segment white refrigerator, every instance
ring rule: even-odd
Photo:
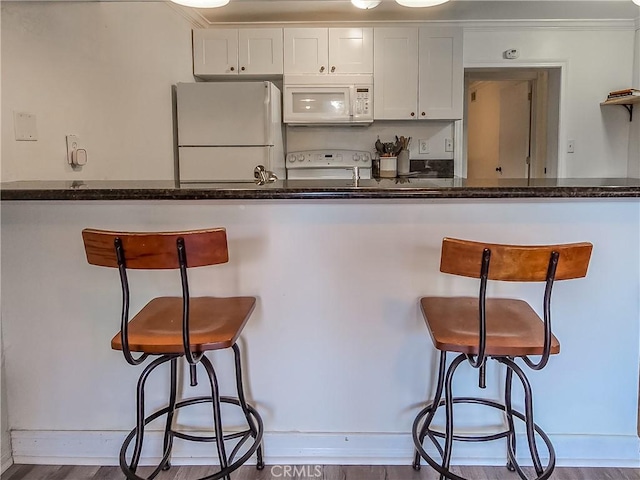
[[[253,181],[255,166],[262,165],[282,179],[286,177],[283,141],[283,126],[281,120],[281,92],[272,82],[201,82],[197,83],[178,83],[176,87],[177,134],[178,149],[177,178],[180,182]]]

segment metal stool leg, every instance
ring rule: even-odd
[[[445,440],[445,445],[442,465],[442,469],[449,470],[451,458],[454,433],[453,430],[453,406],[454,402],[452,390],[452,381],[456,368],[466,359],[466,355],[459,355],[452,363],[447,371],[445,382],[445,395],[446,417]],[[443,480],[445,477],[442,473],[439,479]]]
[[[162,469],[165,471],[171,467],[170,460],[170,455],[173,443],[173,437],[172,428],[176,402],[177,388],[177,358],[171,359],[170,383],[169,410],[167,414],[163,445],[164,456],[168,459]]]
[[[528,445],[536,473],[540,476],[544,472],[535,441],[535,425],[533,419],[533,403],[531,386],[526,376],[520,367],[514,362],[508,358],[500,358],[499,361],[507,366],[507,369],[515,372],[523,385],[525,397],[525,421]],[[513,465],[517,467],[517,463]]]
[[[236,342],[233,346],[235,365],[236,379],[236,383],[238,395],[238,399],[253,437],[257,438],[257,429],[253,420],[246,402],[243,385],[242,369],[241,362],[241,356],[239,347]],[[262,441],[256,451],[257,460],[256,465],[257,470],[262,470],[264,467],[262,448]]]
[[[200,360],[208,375],[212,394],[212,401],[214,426],[218,453],[221,468],[221,472],[228,468],[228,460],[226,454],[221,416],[220,399],[217,377],[210,361],[204,354]],[[227,480],[231,480],[228,474],[223,476]]]
[[[174,355],[167,355],[158,358],[146,366],[139,378],[136,396],[136,427],[126,440],[120,453],[120,465],[123,471],[129,470],[133,475],[137,469],[142,451],[142,445],[144,438],[144,427],[151,420],[145,419],[144,412],[144,387],[151,372],[164,363],[176,358]],[[132,435],[135,435],[136,442],[131,459],[131,463],[127,464],[126,455],[126,446],[130,440]],[[161,465],[165,464],[168,458],[167,451],[162,460]]]
[[[434,417],[441,399],[443,390],[446,367],[446,352],[441,350],[440,355],[439,370],[436,390],[432,402],[426,407],[429,411],[426,416],[423,425],[417,438],[419,444],[422,444],[429,431],[429,427]],[[421,467],[420,462],[421,456],[416,448],[414,456],[413,468],[419,471]],[[439,443],[435,442],[434,443],[439,447]],[[444,451],[439,451],[442,456]],[[418,418],[422,415],[418,415]]]
[[[505,410],[508,428],[510,433],[507,437],[507,469],[512,472],[516,470],[515,464],[516,462],[516,440],[512,406],[512,385],[513,371],[508,367],[506,368],[505,387]]]
[[[137,390],[137,410],[136,433],[136,441],[131,463],[129,465],[130,471],[135,472],[138,466],[141,454],[144,435],[145,418],[144,391],[145,384],[148,377],[153,370],[160,365],[172,359],[173,357],[163,356],[150,363],[143,371],[138,381]]]

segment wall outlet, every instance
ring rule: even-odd
[[[429,152],[429,144],[428,140],[424,139],[420,139],[422,140],[419,140],[419,154],[428,154]]]
[[[573,140],[568,140],[567,145],[567,153],[574,153],[575,151],[575,141]]]
[[[67,160],[73,169],[77,169],[83,166],[87,163],[87,153],[86,149],[80,146],[80,140],[78,136],[74,135],[66,135],[67,149]]]
[[[74,165],[73,157],[75,152],[79,147],[79,137],[75,135],[66,135],[67,153],[67,161],[70,165]]]
[[[447,138],[445,140],[445,152],[453,152],[454,148],[453,143],[453,139]]]

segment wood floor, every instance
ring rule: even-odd
[[[242,467],[231,475],[232,480],[434,480],[438,478],[434,471],[424,466],[419,472],[415,472],[411,466],[307,466],[289,467],[288,476],[284,466],[271,466],[267,465],[264,470],[258,471],[252,466]],[[122,480],[124,476],[118,467],[14,465],[1,475],[0,480]],[[551,478],[555,480],[640,480],[640,469],[602,468],[556,468]],[[453,472],[473,480],[519,480],[517,474],[509,472],[505,467],[456,467]],[[156,477],[159,480],[187,480],[200,478],[214,472],[214,468],[203,466],[176,466]],[[145,468],[141,468],[138,473],[144,477]]]

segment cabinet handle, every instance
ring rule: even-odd
[[[242,68],[241,66],[241,70],[244,71],[247,69],[243,66]]]
[[[231,72],[235,71],[235,67],[230,67],[230,71],[233,71]]]
[[[325,71],[325,67],[323,66],[321,66],[320,71],[321,73]]]
[[[411,117],[415,117],[415,112],[411,112],[410,116],[411,114]]]
[[[332,73],[336,71],[336,67],[334,66],[332,66],[331,71]]]
[[[426,113],[424,112],[422,112],[421,115],[421,116],[425,117],[423,116],[426,116]]]
[[[496,170],[496,172],[502,173],[502,168],[500,167],[498,167],[494,170]]]

